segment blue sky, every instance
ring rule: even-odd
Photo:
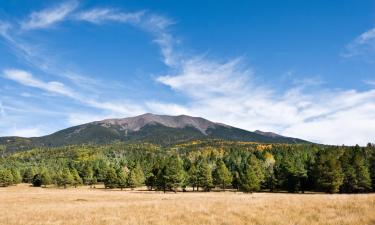
[[[249,130],[265,130],[327,144],[365,144],[375,140],[375,1],[298,1],[198,1],[12,1],[0,0],[0,136],[38,136],[48,134],[67,127],[101,119],[133,116],[147,112],[176,115],[183,114],[202,117]]]

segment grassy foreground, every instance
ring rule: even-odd
[[[15,187],[0,188],[0,223],[9,225],[16,224],[88,224],[92,225],[101,224],[216,224],[341,224],[375,224],[375,194],[348,195],[310,194],[284,194],[262,193],[247,194],[228,192],[194,193],[169,193],[165,194],[145,191],[128,191],[96,189],[90,189],[86,187],[64,189],[50,188],[35,188],[22,184]]]

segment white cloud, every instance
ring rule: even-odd
[[[5,116],[5,112],[2,101],[0,101],[0,118],[4,117]]]
[[[62,21],[79,6],[78,2],[74,0],[66,2],[65,2],[57,6],[52,8],[48,8],[41,11],[34,12],[29,16],[28,20],[22,22],[21,25],[22,29],[27,30],[46,28],[50,27],[56,24],[57,23]]]
[[[79,21],[84,21],[96,24],[101,24],[105,22],[116,22],[121,23],[128,24],[132,25],[152,34],[154,37],[154,41],[159,45],[163,58],[164,63],[169,66],[176,66],[178,56],[174,50],[174,47],[176,44],[175,38],[168,32],[168,27],[175,23],[173,21],[163,16],[147,13],[144,11],[135,12],[131,13],[126,13],[121,11],[117,9],[107,8],[95,8],[93,9],[80,12],[75,15],[75,19]]]
[[[125,13],[120,11],[116,9],[106,8],[96,8],[89,10],[78,13],[75,17],[78,20],[80,20],[99,24],[108,21],[112,21],[124,23],[136,24],[140,22],[142,17],[143,15],[144,17],[144,11],[137,12],[133,13]]]
[[[9,69],[2,72],[4,73],[3,77],[14,81],[25,86],[33,87],[51,93],[56,94],[70,98],[84,104],[84,105],[95,108],[105,110],[113,114],[120,116],[136,115],[145,112],[145,109],[143,107],[133,103],[129,101],[105,101],[91,98],[76,91],[60,82],[54,81],[46,82],[34,77],[32,74],[26,71],[15,69]]]
[[[317,88],[312,92],[305,91],[304,84],[292,88],[283,93],[276,93],[272,88],[260,85],[251,79],[254,75],[250,70],[240,64],[241,60],[232,60],[228,62],[220,63],[203,58],[197,60],[188,60],[182,66],[180,71],[174,75],[159,76],[156,80],[189,97],[188,104],[174,105],[173,108],[182,109],[187,114],[202,116],[214,120],[249,130],[259,129],[269,131],[275,131],[284,135],[297,137],[326,144],[365,144],[369,142],[375,142],[374,132],[375,122],[375,90],[360,92],[353,90],[324,90]],[[164,104],[165,110],[169,111],[171,103],[158,102],[156,109],[162,109]]]
[[[363,33],[356,38],[352,41],[346,46],[346,51],[342,54],[340,55],[346,58],[358,56],[364,56],[368,54],[373,54],[375,51],[375,28],[373,28]]]
[[[75,93],[63,84],[59,82],[56,81],[44,82],[33,77],[32,74],[26,71],[14,69],[9,69],[4,71],[4,77],[11,80],[15,81],[23,85],[41,89],[49,92],[58,94],[69,97],[74,98],[77,96]]]

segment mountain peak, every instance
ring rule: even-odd
[[[214,127],[218,124],[205,119],[199,117],[195,117],[184,115],[173,116],[165,115],[158,115],[150,113],[146,113],[141,115],[137,116],[119,119],[109,119],[98,121],[93,123],[106,127],[115,125],[119,127],[124,130],[134,131],[138,131],[142,128],[147,125],[153,125],[157,124],[172,128],[180,128],[191,127],[195,128],[201,132],[201,133],[206,134],[206,130],[211,127]]]

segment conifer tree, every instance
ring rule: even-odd
[[[40,176],[41,174],[41,185],[45,185],[43,186],[45,187],[50,184],[52,183],[52,179],[50,173],[51,172],[47,169],[43,169],[45,170],[42,170]]]
[[[105,188],[115,188],[117,187],[118,179],[115,169],[111,167],[111,168],[108,169],[107,172],[104,182]]]
[[[176,192],[176,188],[180,187],[184,179],[184,174],[183,170],[182,163],[179,157],[174,155],[175,156],[171,156],[167,161],[166,164],[161,171],[160,178],[161,176],[161,185],[163,189],[164,193],[167,190],[171,190],[175,192]]]
[[[342,184],[344,179],[341,165],[337,157],[337,152],[332,152],[329,154],[325,152],[318,153],[315,167],[316,181],[318,186],[321,190],[329,193],[333,193],[338,192],[340,187]]]
[[[241,188],[244,192],[248,192],[259,191],[264,178],[264,175],[260,161],[257,159],[255,155],[252,154],[248,157],[247,162],[245,167],[245,171],[241,178]]]
[[[22,178],[23,182],[27,183],[31,183],[36,173],[34,168],[32,167],[30,167],[26,169],[23,174]]]
[[[196,164],[192,164],[188,172],[188,181],[189,185],[193,187],[193,191],[195,191],[196,186],[198,191],[198,188],[199,185],[198,180],[198,171],[195,165]]]
[[[73,178],[72,186],[73,185],[76,189],[77,187],[77,186],[82,184],[82,179],[79,175],[77,170],[76,169],[72,169],[71,173]]]
[[[13,184],[18,184],[22,182],[22,178],[18,169],[16,168],[12,168],[11,171],[13,178]]]
[[[199,186],[201,187],[205,190],[203,191],[210,191],[213,186],[212,170],[209,165],[206,161],[202,161],[204,162],[201,162],[198,168],[198,188]]]
[[[118,184],[117,184],[120,189],[122,190],[127,186],[128,174],[128,170],[125,166],[125,168],[120,168],[122,169],[117,170],[117,174]]]
[[[67,188],[67,186],[72,184],[74,181],[74,179],[69,169],[67,168],[63,168],[63,170],[58,173],[57,176],[57,182],[58,186],[64,186],[62,187]]]
[[[220,185],[223,190],[225,190],[225,187],[230,184],[231,184],[232,180],[232,175],[228,168],[226,166],[222,159],[218,160],[216,169],[214,173],[215,174],[214,179],[216,185]]]
[[[10,170],[6,169],[0,169],[0,187],[6,187],[12,185],[13,181],[13,176]]]

